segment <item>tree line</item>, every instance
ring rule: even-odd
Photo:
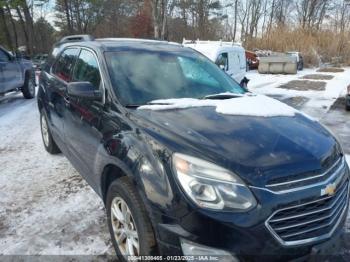
[[[349,43],[350,7],[350,0],[54,0],[0,0],[0,43],[13,50],[21,46],[26,46],[28,54],[34,54],[40,52],[48,52],[54,42],[62,36],[70,34],[91,34],[97,37],[133,37],[163,39],[180,42],[183,38],[190,39],[219,39],[242,42],[245,47],[249,49],[259,48],[272,49],[276,51],[285,51],[284,49],[300,49],[310,55],[315,54],[319,56],[340,56]]]

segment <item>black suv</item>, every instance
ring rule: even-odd
[[[195,51],[175,43],[147,40],[125,39],[94,39],[89,36],[71,36],[63,39],[56,45],[41,74],[38,95],[42,136],[46,150],[53,154],[62,152],[104,201],[112,240],[117,254],[126,259],[125,255],[169,255],[168,260],[177,260],[176,255],[186,255],[190,261],[193,255],[212,255],[229,261],[270,255],[276,260],[285,255],[292,257],[305,257],[313,250],[318,250],[341,234],[347,212],[349,196],[349,170],[339,143],[323,126],[299,112],[275,100],[247,92],[213,63]]]

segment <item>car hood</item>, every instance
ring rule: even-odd
[[[228,115],[217,113],[213,107],[195,107],[191,108],[163,110],[158,111],[150,110],[135,110],[133,115],[139,128],[146,132],[173,152],[179,152],[195,156],[215,163],[236,173],[250,185],[264,186],[268,180],[318,170],[321,171],[331,165],[341,155],[338,143],[330,133],[317,122],[306,117],[300,113],[290,116],[260,117],[236,115]]]

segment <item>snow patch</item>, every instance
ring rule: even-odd
[[[246,95],[244,96],[222,100],[202,100],[190,98],[156,100],[151,102],[151,104],[139,107],[140,110],[165,110],[182,109],[196,107],[216,107],[216,112],[221,114],[264,117],[287,116],[293,116],[300,111],[269,97],[261,95]]]
[[[249,71],[246,76],[250,81],[248,85],[248,88],[255,93],[270,96],[278,96],[282,98],[287,98],[301,96],[309,99],[301,110],[305,113],[314,117],[314,118],[321,119],[324,114],[327,113],[330,108],[339,96],[344,96],[346,88],[350,83],[350,68],[344,68],[344,73],[325,73],[317,72],[317,69],[305,69],[302,71],[298,71],[297,75],[284,75],[260,74],[256,71]],[[325,74],[334,76],[334,78],[330,80],[322,80],[327,83],[325,91],[318,91],[312,90],[304,91],[280,88],[278,87],[293,80],[299,80],[304,76],[312,74]]]

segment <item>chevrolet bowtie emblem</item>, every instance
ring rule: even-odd
[[[336,189],[336,185],[334,184],[330,184],[326,186],[326,188],[321,190],[321,196],[326,195],[331,196],[335,194]]]

